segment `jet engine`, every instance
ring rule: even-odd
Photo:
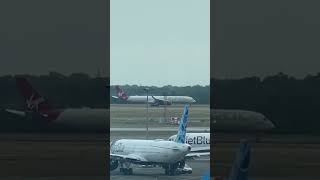
[[[117,168],[119,164],[120,163],[116,160],[111,160],[110,163],[110,171],[112,171],[116,169],[117,169]]]

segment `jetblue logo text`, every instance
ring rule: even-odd
[[[185,143],[190,144],[190,145],[193,144],[210,144],[210,139],[205,137],[206,136],[195,136],[197,137],[190,138],[186,137]],[[169,139],[169,141],[174,141],[175,139],[174,137]]]
[[[188,138],[186,139],[186,143],[191,145],[194,144],[210,144],[210,139],[205,137],[206,136],[196,136],[192,138]]]

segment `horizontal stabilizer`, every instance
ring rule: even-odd
[[[110,154],[110,158],[112,159],[123,160],[135,161],[135,162],[139,161],[137,162],[144,162],[148,161],[144,158],[134,154],[125,155],[115,154]]]
[[[6,111],[13,114],[24,117],[26,116],[26,113],[23,111],[9,109],[5,109],[5,111]]]

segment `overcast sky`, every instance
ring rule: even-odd
[[[215,24],[215,33],[216,45],[215,58],[212,67],[211,72],[214,77],[225,78],[236,78],[250,76],[258,76],[262,77],[275,74],[281,72],[300,78],[304,77],[308,74],[315,74],[320,72],[320,13],[319,9],[320,5],[320,1],[308,0],[304,1],[298,0],[283,0],[279,1],[261,0],[222,0],[217,2],[215,11],[216,15]]]
[[[111,0],[111,20],[110,47],[111,45],[110,80],[112,85],[119,84],[156,85],[154,86],[173,85],[183,86],[190,85],[209,85],[210,79],[210,4],[209,0]]]
[[[303,77],[309,73],[314,74],[320,72],[320,10],[320,1],[307,0],[302,2],[298,0],[269,1],[265,0],[227,0],[217,1],[216,10],[212,10],[217,15],[215,23],[216,43],[215,60],[210,64],[209,0],[111,0],[111,84],[118,84],[164,85],[168,84],[179,85],[209,84],[209,72],[216,77],[231,77],[235,78],[255,75],[263,77],[280,71],[296,77]],[[70,0],[66,1],[20,0],[11,1],[0,1],[0,75],[21,73],[36,74],[46,74],[50,71],[57,71],[64,74],[69,74],[73,72],[84,72],[95,76],[99,67],[103,74],[108,74],[108,58],[106,52],[107,39],[108,9],[106,1]]]
[[[64,1],[44,0],[31,0],[27,1],[23,0],[12,0],[8,1],[0,1],[0,20],[1,24],[0,33],[0,75],[25,73],[30,74],[48,74],[51,70],[68,75],[75,72],[83,72],[95,76],[99,68],[102,75],[105,75],[109,69],[107,61],[106,49],[107,41],[106,37],[108,34],[107,28],[108,10],[107,1],[69,0]]]

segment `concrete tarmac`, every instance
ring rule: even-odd
[[[147,118],[147,112],[146,105],[136,104],[110,104],[110,128],[138,128],[145,127]],[[179,104],[175,105],[172,105],[165,108],[163,106],[157,107],[149,107],[149,127],[158,128],[159,126],[164,127],[176,127],[175,125],[169,124],[165,121],[173,117],[178,118],[182,116],[184,105]],[[210,110],[209,105],[203,105],[193,104],[189,109],[190,119],[189,123],[189,127],[210,127]]]
[[[136,167],[138,166],[133,167],[133,175],[127,176],[129,175],[124,175],[119,172],[119,169],[112,171],[111,174],[110,179],[114,180],[129,179],[135,180],[135,179],[139,180],[143,179],[144,180],[159,180],[164,179],[162,180],[169,179],[180,179],[178,180],[184,179],[188,180],[189,179],[201,179],[205,173],[209,171],[210,165],[210,160],[194,160],[190,161],[185,162],[193,169],[193,173],[191,174],[183,174],[172,176],[168,176],[164,174],[164,169],[160,168],[161,167],[151,168],[146,168]]]
[[[146,128],[110,128],[110,132],[146,132]],[[147,129],[149,130],[147,131],[169,132],[177,132],[178,127],[162,127],[154,128],[156,127],[151,127]],[[202,127],[189,127],[188,130],[188,132],[210,132],[210,128]]]

